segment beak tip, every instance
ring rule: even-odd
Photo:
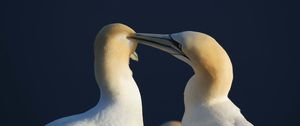
[[[130,59],[134,60],[134,61],[138,62],[139,60],[138,56],[136,52],[135,52],[130,55]]]

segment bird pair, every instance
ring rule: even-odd
[[[140,92],[132,76],[132,72],[129,66],[129,59],[138,60],[135,50],[138,42],[139,43],[153,47],[169,53],[175,57],[187,63],[192,67],[194,74],[189,80],[184,91],[184,100],[185,110],[181,124],[172,122],[164,125],[201,126],[253,126],[244,117],[237,106],[236,107],[227,96],[230,89],[233,77],[232,65],[229,57],[223,48],[211,37],[202,33],[189,31],[171,34],[147,34],[135,33],[132,29],[125,25],[121,24],[111,24],[102,28],[96,37],[94,45],[94,51],[95,61],[94,65],[96,80],[101,92],[101,96],[98,104],[91,109],[83,113],[63,118],[50,123],[46,126],[143,126],[142,107]]]

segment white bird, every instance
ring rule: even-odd
[[[101,96],[98,104],[93,108],[83,113],[67,117],[62,118],[48,124],[47,126],[143,126],[142,105],[140,93],[138,88],[132,76],[132,72],[129,66],[129,59],[131,58],[137,61],[137,56],[135,52],[136,46],[137,48],[137,43],[131,40],[127,39],[127,35],[135,33],[131,28],[122,24],[111,24],[102,28],[100,32],[97,34],[96,39],[94,45],[94,52],[95,60],[94,64],[95,70],[95,76],[96,80],[101,92]]]
[[[171,121],[167,122],[161,125],[162,126],[182,126],[181,123],[182,122],[176,121]]]
[[[240,110],[228,97],[229,90],[230,90],[233,78],[233,74],[232,65],[229,57],[223,48],[213,38],[208,35],[197,32],[188,31],[172,34],[149,34],[137,33],[134,35],[130,36],[131,39],[138,40],[137,42],[143,44],[157,48],[167,52],[190,65],[194,71],[194,75],[189,80],[184,91],[184,99],[185,111],[182,120],[182,125],[185,126],[252,126],[252,124],[245,119]]]

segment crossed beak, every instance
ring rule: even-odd
[[[129,39],[133,39],[137,41],[140,44],[142,44],[156,48],[166,52],[186,62],[190,61],[189,60],[189,58],[185,55],[181,49],[182,47],[182,45],[178,42],[172,38],[172,34],[158,34],[140,33],[136,33],[129,36],[128,37]]]

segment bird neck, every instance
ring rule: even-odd
[[[119,101],[127,98],[128,102],[131,100],[139,100],[140,94],[135,82],[132,77],[132,72],[129,67],[129,56],[127,56],[127,57],[122,54],[119,55],[115,53],[107,52],[95,51],[95,61],[94,65],[95,71],[95,76],[96,80],[101,92],[101,99],[104,100],[108,100]]]
[[[185,105],[189,105],[210,104],[223,99],[227,99],[227,96],[229,92],[231,86],[233,75],[232,70],[232,66],[230,61],[226,62],[225,62],[221,65],[215,64],[215,66],[211,66],[203,64],[193,64],[192,67],[194,71],[195,74],[189,80],[185,89]]]

